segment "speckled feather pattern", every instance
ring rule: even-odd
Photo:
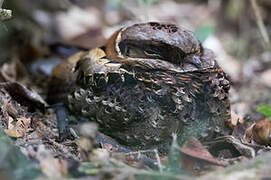
[[[207,69],[203,71],[197,71],[185,73],[179,73],[159,70],[147,71],[138,67],[122,66],[126,71],[132,73],[120,73],[110,72],[106,74],[94,74],[94,77],[82,76],[78,80],[81,85],[73,94],[69,96],[70,109],[87,118],[98,122],[103,132],[113,137],[121,143],[137,149],[153,148],[158,146],[163,149],[165,145],[170,143],[172,133],[181,134],[184,128],[193,121],[205,121],[211,128],[206,130],[206,132],[197,135],[201,139],[211,138],[224,133],[225,126],[224,121],[230,119],[228,95],[229,86],[229,82],[224,72],[218,67],[214,69]]]
[[[180,140],[191,135],[201,140],[208,140],[220,135],[228,134],[228,130],[224,122],[230,121],[230,111],[229,94],[230,82],[229,78],[217,64],[213,51],[203,48],[192,32],[183,28],[170,24],[150,23],[136,24],[132,26],[123,28],[115,32],[104,47],[94,49],[81,56],[70,75],[74,74],[76,81],[76,86],[72,90],[67,99],[70,112],[98,123],[102,132],[114,138],[122,145],[126,145],[135,150],[158,148],[161,153],[167,152],[167,146],[171,144],[172,134],[177,134]]]

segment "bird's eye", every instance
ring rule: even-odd
[[[150,49],[146,49],[148,50],[144,50],[144,53],[149,56],[156,56],[158,54],[156,52]]]
[[[125,53],[126,54],[130,54],[130,47],[129,46],[125,46],[124,54]]]
[[[120,42],[119,47],[121,51],[122,54],[127,57],[135,58],[139,58],[156,59],[165,59],[164,56],[165,52],[164,51],[162,47],[162,49],[156,45],[151,44],[148,42],[138,42],[136,41],[132,42],[126,41],[122,41],[124,42]],[[166,53],[168,53],[167,51]]]
[[[152,49],[146,49],[145,51],[144,49],[144,53],[147,57],[158,58],[162,58],[161,54],[160,56],[159,53]]]

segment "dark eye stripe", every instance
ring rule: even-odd
[[[183,66],[184,63],[190,63],[190,61],[187,61],[187,57],[190,57],[192,53],[193,54],[197,55],[196,52],[186,53],[185,53],[179,48],[162,42],[154,41],[138,41],[124,40],[119,43],[119,47],[123,56],[128,57],[134,58],[153,59],[159,59],[179,66]]]
[[[164,59],[160,54],[159,56],[159,52],[155,52],[154,50],[148,49],[146,50],[144,50],[144,52],[146,55],[147,56],[160,59]]]

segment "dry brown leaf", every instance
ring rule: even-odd
[[[252,136],[253,140],[259,144],[264,145],[270,145],[271,143],[271,123],[269,119],[268,118],[264,118],[256,123],[252,128]]]
[[[72,6],[67,10],[69,11],[61,11],[57,13],[55,19],[56,25],[56,29],[57,31],[64,40],[70,40],[77,36],[78,36],[87,32],[92,29],[96,29],[100,27],[101,27],[101,16],[100,11],[96,11],[98,10],[94,8],[85,8],[83,9],[76,6]],[[94,37],[96,36],[91,36]]]
[[[249,143],[252,139],[252,130],[254,126],[256,123],[254,123],[248,127],[245,132],[244,137],[242,140],[243,140],[243,142]]]
[[[186,155],[199,159],[210,162],[210,163],[221,166],[225,166],[226,164],[224,162],[220,161],[213,157],[210,153],[196,138],[193,137],[183,145],[180,151]]]
[[[96,29],[91,29],[84,33],[74,37],[70,40],[69,39],[66,43],[72,46],[76,46],[81,47],[88,49],[92,49],[92,48],[101,46],[102,45],[106,42],[106,40],[104,36],[101,28],[94,28]]]
[[[45,102],[40,95],[35,92],[30,90],[21,84],[17,82],[6,82],[4,83],[0,83],[0,88],[2,88],[6,90],[12,98],[12,99],[16,101],[22,105],[26,106],[32,109],[39,109],[43,111],[44,111],[46,104]]]
[[[240,115],[236,114],[233,110],[231,113],[231,120],[230,122],[229,120],[227,125],[233,129],[235,128],[233,127],[235,127],[239,124],[243,124],[244,122],[244,118]]]
[[[1,69],[1,75],[4,81],[8,81],[12,82],[16,80],[15,64],[13,63],[9,64],[5,63],[5,65],[4,63]]]
[[[14,59],[11,63],[7,63],[3,64],[3,65],[0,69],[0,75],[4,81],[9,82],[14,82],[20,80],[27,76],[27,71],[25,67],[18,59]]]
[[[212,156],[209,152],[197,139],[193,137],[190,140],[185,143],[181,149],[181,151],[183,155],[181,159],[182,163],[182,167],[189,172],[194,175],[200,175],[207,172],[208,171],[216,169],[219,166],[225,166],[228,164],[224,162],[217,159]]]
[[[21,117],[19,119],[18,117],[16,123],[13,127],[12,122],[9,122],[8,125],[8,129],[5,129],[4,132],[8,135],[12,137],[23,137],[25,133],[29,127],[30,126],[31,118]],[[10,120],[11,121],[13,121],[12,117]]]

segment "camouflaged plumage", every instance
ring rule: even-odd
[[[135,25],[121,29],[112,36],[104,47],[94,49],[80,56],[78,63],[74,69],[77,85],[75,89],[68,97],[69,110],[76,114],[97,122],[100,126],[101,131],[133,149],[148,149],[158,147],[161,152],[165,152],[172,139],[172,134],[176,133],[180,138],[193,135],[200,139],[206,140],[227,132],[225,124],[230,118],[229,90],[230,86],[229,78],[217,64],[211,50],[202,48],[200,43],[191,32],[183,28],[172,25],[153,23]]]

